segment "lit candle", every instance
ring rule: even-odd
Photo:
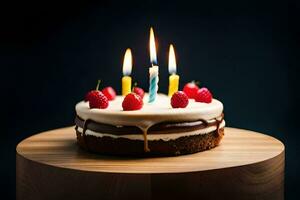
[[[155,40],[153,29],[151,26],[150,31],[149,45],[150,53],[150,60],[152,67],[149,68],[149,74],[150,78],[149,79],[150,83],[149,88],[149,98],[148,102],[151,103],[155,101],[157,95],[158,87],[158,83],[159,79],[158,75],[159,73],[159,69],[157,63],[156,51]]]
[[[123,69],[122,86],[122,95],[125,96],[129,93],[131,92],[131,88],[132,78],[130,77],[132,69],[132,54],[130,49],[128,48],[125,53],[123,64]]]
[[[179,77],[176,73],[176,61],[174,49],[173,45],[171,44],[169,48],[169,54],[168,67],[170,75],[169,78],[169,89],[168,96],[171,97],[174,93],[178,91],[179,83]]]

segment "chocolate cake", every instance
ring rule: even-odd
[[[165,95],[159,94],[155,102],[151,104],[145,102],[142,110],[130,111],[123,111],[121,105],[124,97],[118,95],[115,100],[111,101],[108,109],[90,109],[88,102],[79,102],[76,106],[76,132],[78,143],[81,147],[88,151],[106,155],[146,156],[168,156],[188,154],[206,150],[216,147],[220,142],[224,134],[224,129],[225,123],[223,115],[223,104],[214,98],[211,103],[204,103],[196,102],[192,99],[189,100],[189,105],[185,108],[173,109],[170,105],[170,98]]]

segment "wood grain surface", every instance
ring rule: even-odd
[[[28,138],[18,144],[16,157],[17,165],[16,169],[17,181],[17,199],[74,199],[100,198],[105,199],[171,199],[187,199],[200,197],[207,199],[284,199],[284,145],[278,140],[270,136],[246,130],[231,128],[226,128],[224,137],[219,146],[211,150],[194,154],[174,157],[147,158],[112,157],[93,154],[84,151],[77,147],[74,126],[41,133]]]

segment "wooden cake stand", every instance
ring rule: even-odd
[[[270,136],[246,130],[231,128],[226,128],[221,145],[211,150],[194,154],[174,157],[146,158],[132,158],[103,156],[89,153],[82,150],[77,146],[74,127],[69,127],[41,133],[28,138],[19,143],[16,150],[16,183],[17,199],[25,200],[30,199],[62,199],[66,200],[87,199],[92,200],[99,199],[137,199],[141,200],[148,199],[186,199],[273,199],[284,199],[284,166],[285,160],[284,145],[278,140]]]

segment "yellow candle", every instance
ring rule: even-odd
[[[122,86],[122,95],[125,96],[129,93],[131,92],[131,86],[132,80],[130,76],[131,75],[132,67],[132,57],[131,50],[128,48],[125,53],[123,64],[123,69]]]
[[[169,89],[168,96],[170,96],[171,97],[174,93],[178,91],[179,83],[179,76],[177,74],[173,74],[169,76]]]
[[[169,57],[168,64],[169,72],[171,75],[169,77],[169,89],[168,96],[171,97],[174,93],[178,91],[179,83],[179,75],[176,74],[176,61],[174,49],[173,45],[171,43],[169,50]]]
[[[122,95],[125,96],[131,92],[131,88],[132,78],[129,76],[123,76],[122,79]]]

